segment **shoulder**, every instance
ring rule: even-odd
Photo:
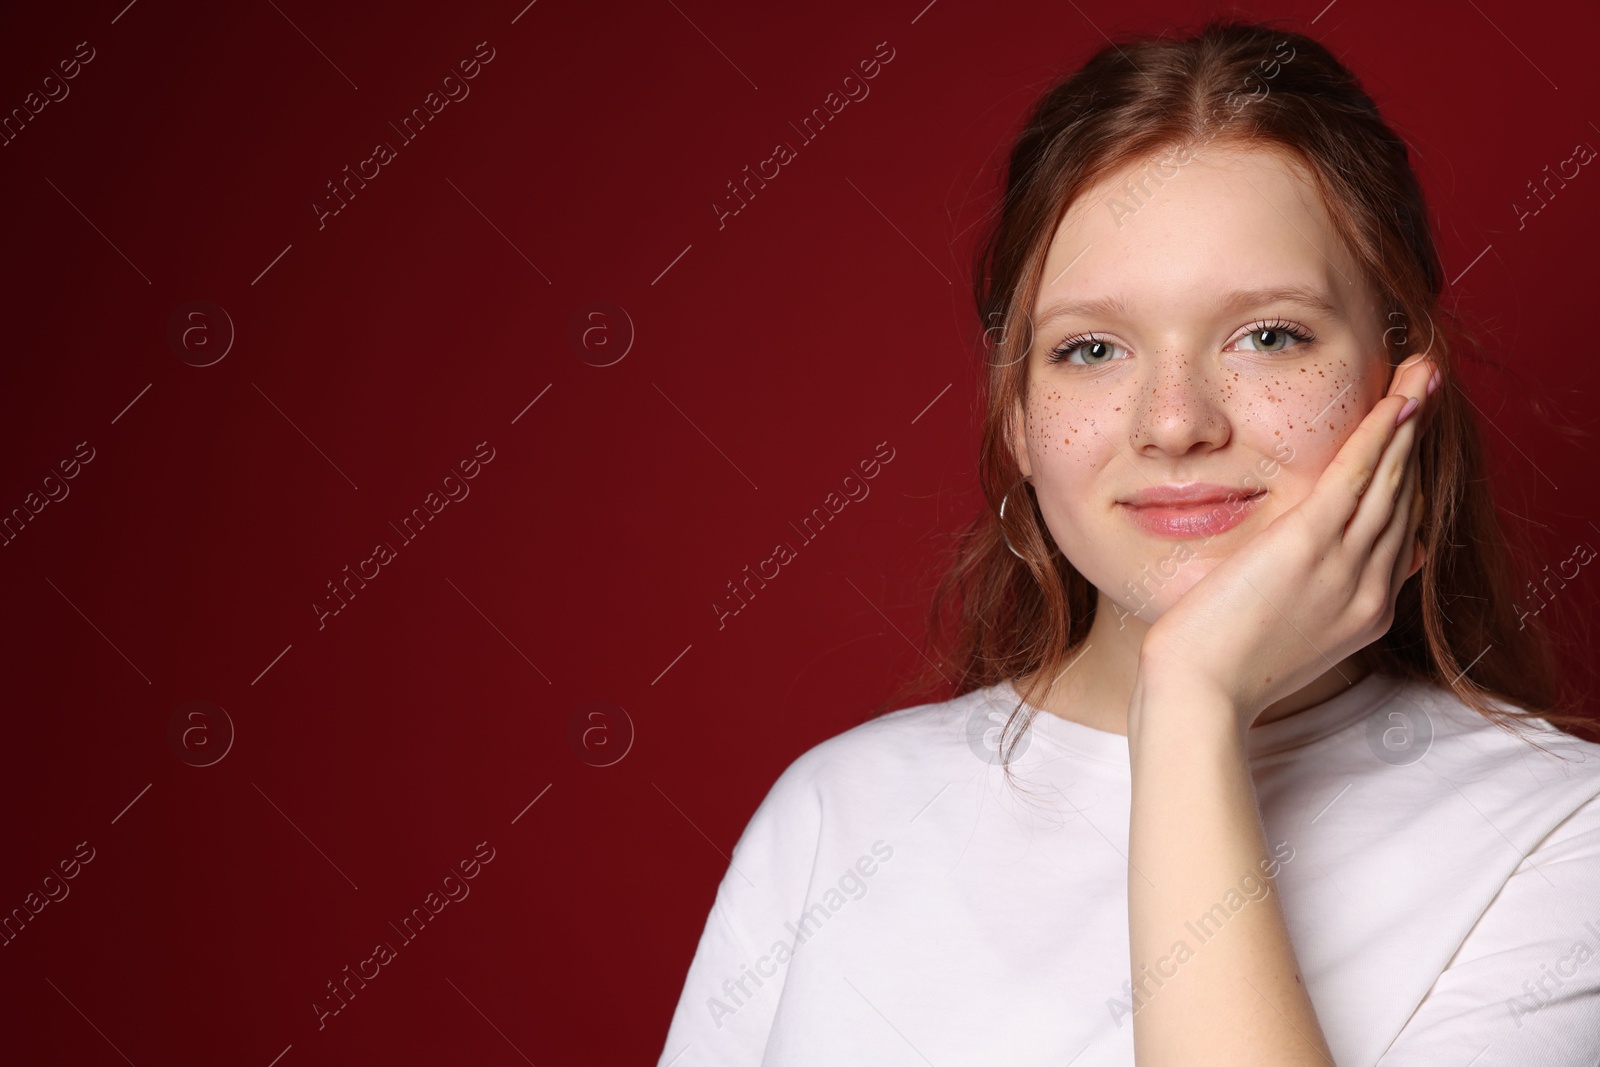
[[[781,775],[777,784],[791,790],[807,788],[826,790],[845,788],[876,776],[893,780],[940,759],[971,752],[966,743],[975,715],[987,725],[986,713],[1008,706],[997,700],[997,687],[975,689],[949,699],[910,706],[884,713],[817,743],[793,760]]]
[[[974,757],[966,742],[968,718],[991,690],[978,690],[947,700],[922,704],[882,714],[813,745],[791,761],[777,777],[749,819],[732,852],[717,899],[739,929],[756,929],[763,924],[758,915],[789,916],[802,906],[814,874],[853,861],[891,825],[902,825],[938,786],[974,769]]]
[[[1521,859],[1562,822],[1584,808],[1577,821],[1593,820],[1600,806],[1586,804],[1600,793],[1600,745],[1557,729],[1541,718],[1526,714],[1503,725],[1476,711],[1450,689],[1415,679],[1385,678],[1370,684],[1371,699],[1351,700],[1334,723],[1335,731],[1278,755],[1257,781],[1261,803],[1284,819],[1280,829],[1313,835],[1300,813],[1333,811],[1315,820],[1315,835],[1324,847],[1351,864],[1371,863],[1379,855],[1392,864],[1410,864],[1418,854],[1447,859],[1455,877],[1477,865],[1496,866],[1503,858]],[[1497,699],[1487,703],[1504,716],[1525,710]]]
[[[1473,821],[1486,820],[1526,848],[1532,848],[1559,824],[1572,819],[1565,832],[1575,831],[1583,824],[1600,828],[1600,805],[1588,803],[1600,794],[1600,744],[1567,733],[1512,703],[1493,698],[1487,703],[1514,718],[1501,725],[1480,714],[1448,688],[1408,679],[1399,686],[1380,713],[1392,715],[1398,712],[1415,735],[1416,754],[1397,765],[1412,782],[1412,789],[1454,806],[1464,802],[1471,808]],[[1373,724],[1369,723],[1369,743],[1374,739]]]
[[[1405,680],[1398,685],[1390,702],[1390,710],[1421,712],[1414,720],[1414,726],[1429,736],[1432,745],[1442,745],[1460,757],[1479,761],[1486,769],[1524,763],[1550,770],[1564,777],[1576,776],[1600,782],[1600,745],[1560,730],[1542,718],[1504,699],[1488,698],[1487,703],[1507,717],[1502,725],[1480,714],[1449,688],[1421,681]]]
[[[993,711],[1008,712],[1011,706],[997,699],[999,689],[987,686],[941,701],[928,702],[884,713],[818,742],[791,761],[774,782],[752,821],[784,820],[819,825],[826,809],[839,814],[845,807],[867,812],[902,794],[907,784],[925,779],[947,780],[955,772],[972,770],[977,764],[970,739],[976,735],[981,745],[983,730],[992,726],[987,716]]]

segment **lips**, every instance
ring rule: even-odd
[[[1183,487],[1168,486],[1151,488],[1134,495],[1131,501],[1118,501],[1119,507],[1134,525],[1153,536],[1180,539],[1216,536],[1238,525],[1254,510],[1267,491],[1261,490],[1252,493],[1215,485],[1192,485]]]
[[[1262,490],[1249,491],[1213,483],[1192,483],[1185,485],[1169,485],[1152,487],[1142,490],[1119,502],[1135,507],[1190,507],[1220,503],[1232,498],[1245,498],[1259,494]]]

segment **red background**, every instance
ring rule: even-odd
[[[6,1058],[81,1063],[653,1063],[728,852],[775,776],[804,749],[860,721],[914,666],[937,540],[976,509],[975,336],[966,265],[1008,136],[1035,94],[1118,32],[1194,25],[1213,9],[1187,4],[884,4],[573,3],[325,6],[296,2],[181,6],[117,1],[11,12],[0,35],[0,109],[15,107],[84,40],[96,56],[0,153],[7,250],[0,510],[19,506],[85,440],[95,456],[0,554],[8,702],[0,797],[6,828],[0,911],[10,912],[83,840],[96,856],[0,953]],[[1316,34],[1355,69],[1412,146],[1435,212],[1451,300],[1486,330],[1500,366],[1465,370],[1506,510],[1535,520],[1551,567],[1596,532],[1586,435],[1595,387],[1589,307],[1600,179],[1587,168],[1519,232],[1511,203],[1581,140],[1600,147],[1592,5],[1478,0],[1427,9],[1312,0],[1233,9]],[[870,488],[720,631],[710,604],[883,441],[895,451]],[[470,87],[320,230],[311,203],[484,40],[495,50]],[[312,1004],[484,840],[496,858],[321,1031]],[[311,604],[485,440],[495,459],[321,629]],[[220,762],[191,767],[167,739],[173,715],[191,699],[220,705],[237,734]],[[222,306],[236,333],[224,359],[196,368],[167,342],[173,316],[194,299]],[[622,706],[636,734],[620,763],[587,766],[568,729],[594,699]],[[593,367],[570,340],[589,301],[622,307],[636,335],[620,362]],[[895,57],[812,144],[789,129],[886,40]],[[783,139],[800,154],[720,231],[711,204]],[[1593,617],[1597,579],[1586,569],[1549,609],[1573,627]],[[222,350],[228,331],[214,311],[191,337],[190,360]],[[614,313],[604,335],[620,347],[628,329]],[[192,746],[223,737],[215,715]]]

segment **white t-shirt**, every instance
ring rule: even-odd
[[[845,1065],[1128,1067],[1134,1063],[1126,887],[1131,774],[1127,739],[1040,711],[1012,768],[1023,794],[1006,782],[993,745],[1018,693],[1003,682],[951,700],[890,712],[818,744],[787,767],[749,821],[718,888],[659,1060],[660,1067],[841,1067]],[[1485,721],[1445,690],[1372,673],[1331,700],[1248,731],[1249,755],[1287,924],[1315,1009],[1338,1066],[1594,1067],[1600,1039],[1600,748],[1538,722],[1537,748]],[[1271,888],[1251,876],[1195,922],[1191,951]]]

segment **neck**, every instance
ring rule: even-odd
[[[1037,671],[1014,679],[1014,684],[1030,704],[1052,714],[1110,733],[1127,735],[1127,711],[1138,667],[1139,651],[1150,624],[1131,614],[1123,615],[1114,609],[1097,613],[1086,638],[1069,653],[1053,679]],[[1264,708],[1253,725],[1276,721],[1333,698],[1371,673],[1359,650],[1334,666],[1307,685]],[[1101,597],[1101,605],[1109,604],[1108,598]]]

